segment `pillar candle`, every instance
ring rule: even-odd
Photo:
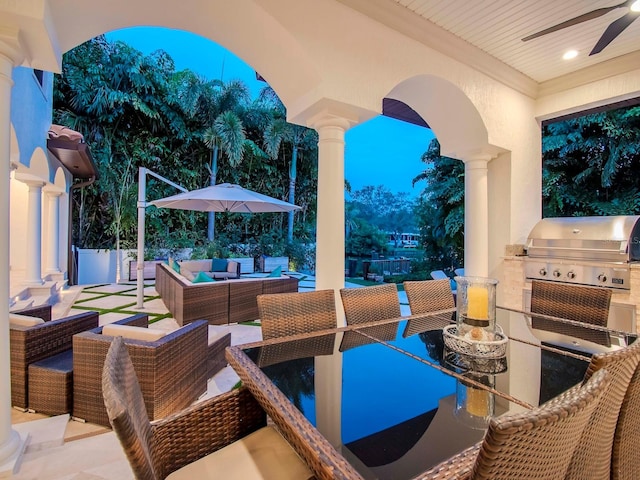
[[[490,392],[472,387],[467,387],[467,399],[466,408],[469,413],[475,416],[484,417],[489,415],[489,398]]]
[[[489,306],[489,301],[488,290],[483,287],[470,285],[467,290],[467,316],[472,319],[479,319],[484,320],[489,318],[489,314],[488,310]]]

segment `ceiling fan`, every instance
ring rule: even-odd
[[[629,7],[631,9],[625,15],[612,22],[604,32],[590,53],[590,56],[601,52],[607,46],[631,24],[635,20],[640,16],[640,0],[628,0],[620,4],[608,7],[600,8],[576,17],[523,38],[522,41],[528,41],[545,35],[554,32],[600,17],[611,11],[621,8]]]

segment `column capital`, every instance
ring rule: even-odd
[[[487,143],[486,145],[476,148],[462,150],[454,152],[441,152],[441,155],[459,159],[466,164],[473,162],[484,162],[485,164],[496,158],[501,154],[507,152],[507,150]]]
[[[53,198],[61,196],[64,192],[56,188],[46,188],[45,187],[44,192],[48,197],[53,197]]]
[[[3,57],[9,60],[12,64],[14,66],[20,65],[25,59],[25,52],[24,43],[22,39],[22,35],[19,28],[12,26],[0,25],[0,58]]]
[[[35,175],[27,173],[22,173],[18,172],[15,176],[15,179],[23,183],[24,183],[30,187],[44,187],[47,182],[41,178]]]
[[[346,131],[358,122],[345,117],[330,113],[325,111],[326,112],[320,112],[307,120],[307,125],[316,130],[326,127],[336,127]]]

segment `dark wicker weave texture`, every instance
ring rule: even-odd
[[[10,328],[11,395],[12,405],[25,410],[28,406],[28,368],[30,364],[42,360],[70,349],[72,345],[72,337],[76,334],[97,327],[99,316],[97,312],[87,312],[51,321],[46,321],[42,324],[30,327],[12,326]],[[46,312],[47,308],[36,310],[40,312]],[[22,314],[29,314],[29,310],[24,310]]]
[[[396,337],[399,324],[396,322],[361,328],[356,330],[345,331],[338,351],[344,351],[361,346],[388,341],[393,341]]]
[[[207,379],[212,377],[228,364],[225,357],[225,349],[231,345],[231,333],[228,333],[209,343],[207,351]]]
[[[551,282],[532,280],[531,312],[602,326],[606,326],[608,318],[611,299],[611,290],[605,288],[563,284]]]
[[[151,425],[149,421],[142,393],[130,358],[122,338],[118,337],[113,341],[107,354],[102,375],[102,389],[111,424],[121,443],[137,479],[153,480],[163,479],[172,472],[229,444],[266,425],[265,413],[246,389],[236,389],[188,408]],[[224,478],[224,472],[220,472],[219,478]]]
[[[640,471],[640,456],[638,453],[638,446],[637,442],[640,437],[640,363],[631,380],[621,407],[618,419],[614,438],[612,458],[612,469],[611,478],[614,480],[636,480]]]
[[[23,309],[10,312],[12,313],[24,315],[41,318],[46,322],[51,321],[52,317],[52,306],[47,304]]]
[[[406,281],[403,284],[409,303],[412,315],[420,314],[455,308],[455,305],[451,289],[449,280],[444,279],[440,280]]]
[[[335,333],[332,334],[302,338],[294,342],[280,343],[276,343],[260,347],[260,351],[256,362],[258,366],[263,367],[276,364],[294,359],[307,358],[332,354],[334,350],[335,337]]]
[[[468,449],[417,477],[424,480],[450,479],[499,480],[534,479],[547,480],[563,480],[573,452],[587,423],[611,381],[611,376],[603,369],[581,387],[570,390],[553,401],[532,410],[491,419],[488,430],[482,443]]]
[[[32,363],[29,367],[28,396],[29,410],[50,415],[60,415],[72,412],[72,394],[73,374],[72,349],[66,351],[38,362]]]
[[[207,356],[208,330],[206,321],[196,321],[153,342],[126,339],[125,343],[133,362],[150,418],[155,419],[164,417],[188,406],[206,391],[207,373],[208,367]],[[100,380],[107,353],[114,337],[101,335],[102,328],[76,335],[73,340],[74,383],[73,388],[73,416],[90,422],[108,426],[109,422],[102,397],[102,389]],[[131,318],[137,318],[144,321],[145,327],[148,320],[145,314]]]
[[[337,324],[334,290],[319,290],[317,291],[261,295],[257,299],[263,339],[268,339],[305,333],[321,330],[335,328]]]
[[[570,465],[567,475],[567,479],[583,480],[609,478],[611,471],[612,450],[616,426],[621,406],[631,380],[640,360],[640,342],[635,342],[631,346],[618,350],[593,356],[585,376],[587,380],[598,371],[605,368],[612,376],[612,381],[604,396],[602,401],[596,408],[589,423],[583,433]]]
[[[400,317],[401,313],[397,288],[395,284],[380,285],[358,288],[342,288],[340,292],[345,313],[346,321],[348,325],[362,324],[382,320]]]

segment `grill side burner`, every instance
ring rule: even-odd
[[[609,217],[585,217],[547,218],[538,222],[529,235],[527,246],[528,257],[525,261],[525,275],[527,279],[536,279],[576,284],[600,286],[608,288],[626,290],[630,290],[630,263],[640,261],[640,216],[611,216]]]

